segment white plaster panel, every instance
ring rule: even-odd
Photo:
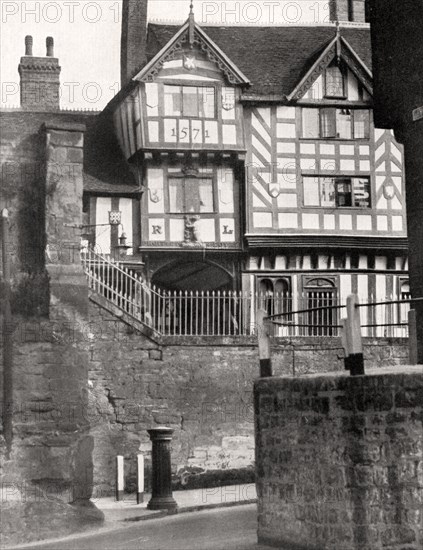
[[[215,229],[215,223],[214,219],[200,218],[201,219],[197,222],[198,224],[200,239],[204,242],[215,242],[216,238]]]
[[[253,223],[254,227],[266,227],[271,228],[272,226],[272,214],[269,212],[254,212],[253,215]]]
[[[121,212],[121,221],[122,223],[121,230],[125,232],[128,240],[127,241],[128,245],[133,245],[133,200],[129,198],[119,198],[119,209]],[[133,250],[132,247],[127,250],[128,255],[133,255]]]
[[[371,231],[372,229],[372,217],[369,215],[357,215],[357,230],[363,231],[364,230]]]
[[[316,148],[315,144],[303,143],[301,143],[300,146],[300,152],[303,154],[312,154],[314,155],[316,151]]]
[[[279,213],[278,218],[279,229],[280,228],[298,228],[298,215],[293,213],[287,213],[283,212],[285,213]]]
[[[159,125],[158,121],[149,121],[148,124],[148,128],[149,140],[152,142],[158,142],[159,140]],[[171,140],[166,140],[169,141]]]
[[[354,171],[355,169],[355,164],[354,159],[341,159],[340,162],[340,170],[343,171]]]
[[[183,219],[170,219],[169,222],[169,227],[170,231],[169,240],[172,242],[183,242],[184,240],[184,230],[185,226],[184,221]]]
[[[302,214],[302,224],[304,229],[319,229],[319,216],[320,215],[312,213],[314,214],[309,213],[311,214]]]
[[[282,194],[278,195],[277,200],[278,207],[284,208],[295,207],[297,206],[297,195],[293,193],[280,193]]]
[[[380,231],[387,231],[388,229],[388,217],[386,216],[377,216],[377,230]]]
[[[340,153],[341,155],[350,156],[354,156],[355,152],[355,149],[353,145],[340,145]]]
[[[110,254],[111,238],[111,227],[109,224],[109,211],[111,211],[111,197],[97,197],[96,204],[95,236],[96,250],[101,254]]]
[[[285,123],[277,123],[277,137],[284,138],[295,138],[296,136],[296,128],[295,124]]]
[[[296,114],[296,110],[295,107],[281,106],[277,106],[277,118],[291,119],[295,119]]]
[[[289,154],[295,154],[296,148],[295,142],[277,142],[277,151],[278,153]]]
[[[403,229],[403,220],[402,216],[393,216],[392,219],[392,227],[393,231],[402,231]]]
[[[347,214],[341,214],[339,217],[339,225],[341,230],[351,230],[352,228],[352,216]]]
[[[329,230],[334,230],[335,228],[335,216],[333,215],[324,215],[323,219],[324,229]]]
[[[320,154],[326,156],[333,156],[335,153],[335,146],[331,144],[320,144]]]
[[[237,144],[236,125],[224,124],[222,127],[222,135],[223,143],[226,144]]]

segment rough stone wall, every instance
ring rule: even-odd
[[[312,376],[298,379],[284,377],[258,380],[255,385],[256,450],[256,468],[259,503],[259,541],[281,547],[318,550],[417,550],[423,547],[423,371],[421,366],[403,368],[373,370],[367,376],[354,377],[334,375]]]
[[[64,186],[59,192],[67,196],[65,183],[71,183],[71,178],[80,176],[78,166],[81,166],[81,158],[70,157],[79,153],[69,153],[70,159],[57,150],[59,155],[51,159],[49,175],[47,172],[47,147],[45,131],[41,125],[65,125],[71,122],[82,122],[94,117],[71,113],[34,113],[19,111],[1,113],[2,130],[0,136],[1,169],[0,174],[0,208],[8,207],[10,222],[10,240],[8,248],[11,261],[13,304],[13,312],[27,316],[48,316],[49,298],[49,286],[47,273],[45,269],[46,227],[46,216],[45,207],[49,197],[54,195],[54,186]],[[62,232],[65,228],[57,222],[57,229]],[[50,151],[55,146],[53,134],[53,139],[49,146]],[[46,179],[48,175],[49,185],[46,190]],[[69,241],[67,237],[59,240]]]
[[[190,338],[166,339],[159,345],[133,330],[97,304],[91,303],[89,316],[90,322],[86,344],[90,354],[90,401],[89,416],[94,443],[95,492],[112,493],[114,489],[114,457],[120,453],[126,457],[128,488],[133,488],[135,479],[135,456],[140,449],[145,455],[148,469],[151,444],[146,430],[155,425],[165,424],[174,428],[172,458],[175,484],[185,487],[253,479],[254,447],[253,402],[252,395],[253,384],[259,373],[256,339],[194,339]],[[293,355],[295,359],[295,374],[344,369],[338,340],[302,338],[295,342],[295,353],[288,341],[280,340],[274,345],[273,356],[274,373],[278,375],[292,375]],[[406,359],[406,342],[370,341],[366,342],[366,365],[395,364]]]
[[[7,125],[6,138],[2,133],[2,148],[6,153],[2,167],[1,203],[10,210],[11,229],[10,254],[12,261],[14,355],[13,364],[13,438],[10,456],[3,455],[0,467],[2,510],[2,542],[11,544],[39,538],[72,532],[93,521],[101,520],[102,514],[68,506],[68,502],[87,501],[91,497],[93,472],[92,463],[93,440],[88,429],[87,411],[88,354],[84,346],[80,320],[86,317],[88,305],[88,288],[79,257],[79,231],[83,187],[82,164],[83,127],[63,121],[63,117],[50,121],[41,129],[39,117],[26,113],[24,118],[18,112],[14,118],[16,125]],[[27,169],[29,180],[21,178]],[[0,391],[4,379],[0,371]]]

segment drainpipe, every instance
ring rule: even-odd
[[[2,256],[3,270],[4,296],[3,338],[3,433],[6,444],[7,456],[10,456],[13,434],[12,417],[13,419],[13,335],[11,305],[10,266],[8,251],[9,235],[9,216],[8,211],[5,207],[1,213]]]

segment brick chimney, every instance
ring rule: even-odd
[[[59,110],[60,106],[60,76],[61,68],[59,65],[58,59],[54,57],[54,41],[52,37],[47,37],[46,42],[46,57],[34,57],[32,51],[33,41],[32,36],[25,36],[25,56],[21,58],[18,69],[20,76],[20,85],[21,105],[22,109],[36,111],[42,111]]]
[[[147,16],[148,0],[122,0],[122,21],[121,44],[121,86],[123,87],[142,67],[146,61]]]
[[[366,14],[366,0],[329,0],[330,16],[330,20],[336,22],[358,22],[363,23],[367,21]]]

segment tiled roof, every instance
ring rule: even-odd
[[[118,143],[110,113],[106,110],[105,112],[91,119],[85,135],[84,160],[84,191],[88,192],[110,194],[122,194],[137,193],[138,189],[133,175],[130,171]]]
[[[324,49],[335,36],[336,26],[273,26],[269,27],[253,26],[244,27],[240,26],[223,27],[217,26],[201,26],[207,34],[252,83],[247,95],[266,95],[271,94],[288,95]],[[366,27],[351,27],[340,28],[341,36],[346,40],[371,71],[371,56],[370,29]],[[147,54],[150,60],[171,39],[178,30],[178,26],[149,23],[148,30]]]

